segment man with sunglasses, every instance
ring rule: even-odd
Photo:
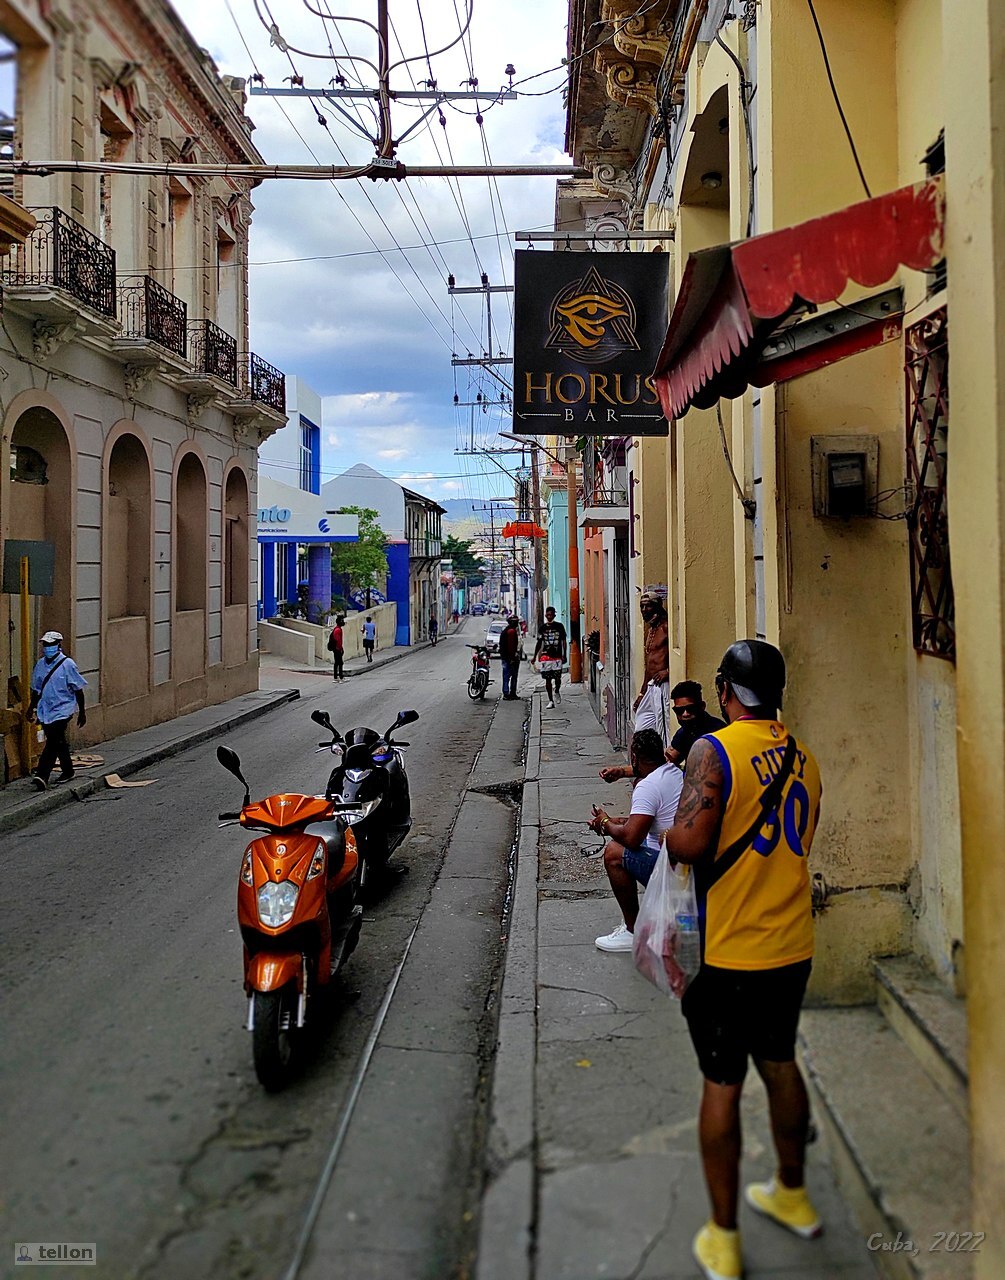
[[[690,748],[700,737],[725,727],[725,722],[707,712],[701,685],[695,681],[681,681],[673,688],[670,695],[673,712],[680,726],[674,735],[665,753],[666,762],[683,768]],[[600,776],[606,783],[633,777],[631,765],[614,765],[600,769]]]
[[[708,1280],[740,1280],[743,1269],[737,1218],[741,1145],[740,1100],[750,1057],[766,1087],[778,1169],[771,1181],[746,1187],[747,1205],[805,1240],[818,1236],[823,1228],[804,1186],[804,1161],[810,1111],[805,1085],[795,1058],[796,1032],[814,948],[808,856],[819,817],[821,785],[817,761],[778,718],[786,678],[783,655],[767,642],[751,639],[736,642],[726,651],[716,675],[716,690],[728,726],[695,742],[688,754],[680,802],[664,843],[671,860],[692,865],[698,907],[702,963],[681,1004],[704,1080],[699,1116],[699,1139],[712,1215],[693,1241],[694,1256]]]
[[[724,721],[708,712],[702,694],[702,685],[696,681],[686,680],[675,685],[670,694],[673,712],[679,725],[665,753],[667,762],[684,767],[690,749],[699,738],[726,727]]]

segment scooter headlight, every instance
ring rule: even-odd
[[[262,885],[258,893],[258,912],[261,923],[267,927],[274,928],[284,926],[293,916],[299,891],[297,885],[290,881],[284,881],[277,883],[269,881]]]
[[[325,870],[326,856],[327,849],[324,842],[320,841],[317,845],[305,880],[311,880],[322,874]]]
[[[370,800],[361,803],[349,810],[342,811],[338,814],[349,824],[363,822],[381,803],[381,797],[376,797]]]

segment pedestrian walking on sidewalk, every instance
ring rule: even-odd
[[[550,707],[554,708],[556,700],[561,703],[561,678],[562,668],[567,660],[567,635],[563,624],[556,621],[556,610],[549,606],[545,611],[545,622],[536,642],[533,661],[539,661],[539,666],[544,679]]]
[[[507,620],[506,627],[500,636],[498,645],[502,668],[503,700],[517,700],[517,681],[519,669],[521,639],[519,629],[518,618],[512,614]]]
[[[344,681],[344,629],[345,617],[339,614],[336,618],[335,625],[329,637],[328,647],[332,654],[333,664],[333,681]]]
[[[821,1234],[821,1224],[804,1186],[804,1161],[810,1111],[805,1085],[795,1059],[796,1031],[814,948],[808,856],[819,816],[821,781],[815,758],[777,718],[785,682],[784,657],[771,644],[743,639],[727,649],[716,676],[716,690],[727,727],[697,741],[689,752],[676,820],[665,838],[670,858],[693,865],[702,939],[702,965],[681,1003],[704,1079],[699,1118],[699,1140],[713,1216],[693,1240],[694,1256],[708,1280],[738,1280],[743,1271],[737,1217],[741,1147],[740,1099],[750,1057],[766,1087],[778,1167],[771,1182],[747,1186],[744,1199],[754,1209],[806,1240]]]
[[[596,948],[609,952],[628,952],[632,950],[634,928],[639,909],[637,884],[647,885],[660,853],[662,833],[673,824],[683,784],[681,770],[665,762],[663,740],[653,729],[636,732],[630,746],[631,766],[635,780],[629,817],[610,817],[602,807],[594,806],[590,826],[597,834],[610,837],[604,851],[604,866],[624,920],[611,933],[595,938]]]
[[[68,782],[74,777],[74,770],[66,732],[75,711],[77,715],[77,727],[87,724],[83,691],[88,685],[72,658],[62,652],[63,637],[58,631],[47,631],[42,638],[42,656],[36,664],[31,677],[30,703],[26,714],[29,721],[37,718],[45,737],[45,743],[31,782],[38,790],[45,790],[54,764],[58,761],[61,771],[56,783]]]
[[[641,689],[633,705],[635,716],[634,727],[636,731],[648,728],[656,729],[667,747],[670,743],[671,731],[668,704],[669,656],[669,629],[665,601],[654,592],[644,592],[640,598],[640,610],[644,625],[644,675]]]
[[[361,626],[361,633],[363,637],[363,647],[368,663],[372,663],[375,643],[376,639],[376,625],[369,614]]]

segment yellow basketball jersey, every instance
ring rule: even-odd
[[[819,770],[814,756],[797,740],[797,755],[777,807],[767,815],[754,841],[726,871],[707,857],[695,865],[695,883],[707,965],[744,970],[769,969],[808,959],[813,955],[813,929],[808,855],[819,816],[821,785]],[[780,721],[741,719],[707,736],[717,751],[724,773],[724,811],[716,858],[749,830],[762,811],[761,796],[780,769],[789,735]]]

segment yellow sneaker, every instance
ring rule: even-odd
[[[778,1181],[777,1177],[773,1177],[770,1182],[749,1184],[745,1190],[745,1199],[752,1208],[763,1215],[772,1219],[790,1231],[804,1239],[816,1238],[822,1234],[823,1227],[818,1215],[809,1198],[805,1187],[787,1188]]]
[[[693,1240],[693,1255],[707,1280],[741,1280],[743,1273],[739,1232],[735,1230],[725,1230],[709,1220]]]

